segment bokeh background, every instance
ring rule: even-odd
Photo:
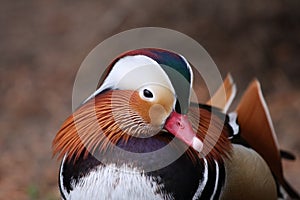
[[[52,158],[51,142],[64,119],[71,113],[71,102],[72,88],[76,73],[85,56],[99,43],[114,34],[136,27],[153,26],[170,28],[186,34],[198,41],[210,54],[224,76],[230,71],[238,85],[239,93],[238,97],[252,79],[256,77],[260,80],[274,123],[281,148],[292,151],[299,159],[294,162],[284,162],[285,175],[295,188],[300,191],[300,86],[300,2],[296,0],[247,0],[243,1],[235,0],[226,1],[182,0],[178,1],[170,0],[151,1],[123,0],[82,1],[76,0],[36,0],[18,1],[0,0],[0,140],[0,199],[59,199],[59,192],[57,186],[57,177],[59,162]]]

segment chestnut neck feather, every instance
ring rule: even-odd
[[[75,161],[84,151],[84,155],[87,156],[89,152],[93,152],[98,148],[102,150],[108,149],[110,145],[115,143],[122,138],[128,141],[129,135],[125,133],[124,128],[121,127],[116,123],[116,119],[120,118],[129,119],[128,117],[132,118],[136,116],[134,113],[130,113],[124,105],[128,104],[128,99],[130,96],[130,92],[126,91],[107,91],[90,100],[75,111],[72,115],[68,117],[57,134],[53,142],[54,155],[59,154],[58,159],[62,158],[67,153],[67,159],[74,158],[75,156]],[[120,101],[117,103],[112,100],[116,98]],[[125,128],[126,124],[123,124]]]
[[[208,109],[201,108],[197,106],[191,106],[189,109],[189,120],[191,121],[193,129],[197,131],[197,137],[199,137],[204,144],[203,149],[200,153],[200,157],[205,157],[210,163],[214,159],[220,163],[223,163],[223,158],[229,158],[231,153],[232,145],[229,139],[228,140],[230,129],[229,125],[224,123],[220,116]]]
[[[53,141],[53,155],[58,155],[58,160],[67,154],[67,160],[73,159],[76,161],[82,153],[87,156],[89,152],[93,153],[98,150],[105,151],[120,140],[128,141],[135,133],[144,127],[140,125],[145,123],[137,113],[132,111],[128,105],[129,98],[132,98],[132,91],[114,90],[116,91],[107,91],[98,95],[93,99],[90,100],[79,108],[70,116],[65,121]],[[209,160],[215,159],[219,162],[223,162],[222,158],[230,153],[231,144],[226,135],[227,130],[222,121],[216,116],[212,115],[209,111],[193,107],[189,111],[189,117],[198,136],[204,143],[203,155]],[[192,160],[196,159],[194,150],[190,147],[187,152],[190,156]],[[198,120],[199,112],[200,110],[200,121]],[[180,144],[177,148],[183,148]],[[208,129],[210,122],[212,126]]]

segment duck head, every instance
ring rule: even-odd
[[[127,117],[118,117],[118,124],[123,127],[130,127],[131,131],[125,131],[129,134],[140,137],[150,137],[164,129],[168,131],[188,145],[192,147],[199,152],[202,150],[203,144],[194,131],[187,115],[192,87],[193,73],[189,64],[184,57],[172,52],[160,49],[152,49],[142,49],[126,52],[112,62],[106,76],[100,85],[99,89],[86,100],[87,101],[93,98],[104,91],[111,90],[117,91],[121,90],[126,91],[131,94],[127,104],[128,108],[123,104],[124,108],[123,112],[128,109],[132,111]],[[116,107],[119,108],[119,98],[115,98]],[[119,116],[116,111],[115,115]]]
[[[152,49],[141,49],[127,52],[121,55],[112,62],[100,82],[97,90],[83,102],[81,106],[68,118],[55,138],[53,143],[54,149],[54,154],[60,152],[60,157],[65,154],[79,156],[86,147],[89,151],[93,151],[100,145],[102,149],[107,148],[107,144],[115,143],[122,139],[128,140],[131,137],[140,137],[144,138],[151,137],[161,132],[167,131],[198,152],[202,152],[203,143],[194,130],[188,118],[188,113],[190,101],[190,96],[192,87],[193,75],[190,65],[184,57],[172,52],[160,49]]]

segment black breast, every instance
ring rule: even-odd
[[[192,160],[184,150],[180,141],[175,141],[174,145],[168,145],[173,138],[168,135],[162,135],[149,138],[130,138],[127,142],[119,141],[117,145],[118,147],[116,151],[114,151],[93,155],[89,154],[87,158],[84,159],[82,154],[77,161],[72,160],[68,163],[64,163],[63,170],[63,182],[64,186],[68,192],[72,190],[71,182],[77,183],[81,178],[88,174],[91,170],[100,165],[111,163],[118,165],[126,164],[139,169],[149,176],[153,177],[158,184],[164,186],[163,192],[171,194],[176,199],[192,199],[198,187],[200,181],[203,177],[203,164],[200,159]],[[178,140],[175,137],[174,140]],[[156,191],[159,193],[162,191]]]

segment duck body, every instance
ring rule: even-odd
[[[232,153],[229,160],[224,161],[225,165],[226,173],[229,174],[224,184],[221,197],[220,199],[226,199],[237,200],[241,199],[246,200],[254,200],[277,199],[277,189],[275,180],[270,169],[267,164],[259,154],[252,149],[238,144],[234,144]]]
[[[241,145],[233,145],[233,152],[229,159],[225,159],[225,166],[218,165],[218,175],[216,168],[211,166],[205,165],[204,160],[191,161],[191,159],[187,153],[180,156],[176,161],[161,169],[149,172],[144,172],[141,166],[136,166],[132,163],[120,162],[120,160],[113,162],[103,163],[90,154],[85,158],[82,156],[73,163],[73,161],[67,162],[63,161],[60,170],[60,188],[63,199],[100,199],[158,199],[162,200],[177,199],[245,199],[277,199],[276,184],[269,168],[264,160],[253,150]],[[127,150],[137,150],[136,145],[138,142],[142,148],[137,153],[145,153],[154,151],[168,144],[156,138],[150,139],[141,139],[144,141],[129,141],[126,145]],[[157,162],[157,157],[151,159],[148,157],[144,160],[148,165],[152,165],[151,161]],[[161,155],[160,159],[165,159],[173,155],[175,151],[169,151],[169,155],[167,154]],[[225,180],[226,174],[231,174]],[[142,162],[139,158],[138,162]],[[209,177],[211,181],[207,181]]]
[[[122,143],[117,144],[119,147],[132,152],[141,154],[145,154],[145,159],[140,159],[133,158],[129,164],[128,159],[124,160],[120,160],[120,156],[114,154],[114,158],[108,155],[109,159],[105,159],[105,155],[102,155],[102,159],[106,160],[105,164],[90,154],[85,158],[81,156],[74,162],[71,159],[69,162],[63,161],[60,172],[60,188],[64,199],[91,199],[193,199],[197,199],[196,193],[200,183],[204,178],[204,171],[199,170],[205,168],[204,164],[200,159],[192,162],[189,156],[185,153],[179,157],[176,161],[158,170],[145,172],[140,162],[149,166],[157,164],[157,163],[174,156],[175,149],[166,150],[163,155],[158,156],[150,153],[165,147],[168,143],[158,137],[153,137],[144,139],[140,138],[131,138],[126,144]]]
[[[227,114],[227,110],[235,94],[235,86],[230,77],[226,79],[221,87],[212,98],[204,104],[192,101],[191,97],[193,81],[193,69],[189,62],[181,55],[166,50],[149,48],[130,51],[123,54],[113,60],[99,84],[98,89],[86,99],[74,113],[66,119],[53,141],[54,154],[62,159],[59,175],[59,186],[62,199],[66,200],[139,199],[192,200],[213,199],[277,199],[278,193],[277,186],[282,184],[292,198],[296,199],[300,197],[284,179],[278,147],[269,114],[260,90],[259,84],[255,81],[247,91],[235,112]]]

